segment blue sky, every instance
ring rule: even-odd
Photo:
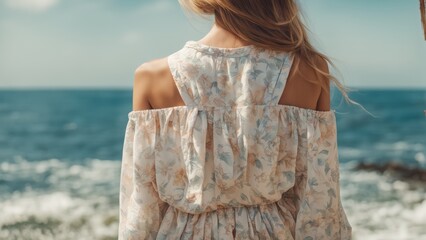
[[[128,88],[132,87],[134,70],[144,62],[164,57],[181,48],[186,40],[199,40],[210,30],[211,21],[186,14],[180,7],[177,0],[75,0],[71,1],[59,0],[0,0],[0,88],[79,88],[84,87],[109,88],[113,87]],[[338,76],[348,87],[403,88],[426,88],[426,46],[421,27],[418,0],[358,0],[354,1],[332,0],[298,0],[311,32],[311,39],[316,47],[331,57],[342,74]]]

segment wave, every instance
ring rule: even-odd
[[[426,239],[426,232],[423,225],[426,221],[426,186],[424,182],[414,181],[406,181],[391,174],[382,174],[378,171],[374,171],[356,170],[359,162],[350,162],[341,166],[341,173],[340,177],[342,204],[346,211],[349,221],[353,227],[353,239],[367,240],[388,239],[392,240],[409,239]]]
[[[28,161],[24,159],[18,159],[14,162],[0,162],[0,221],[0,239],[53,239],[57,240],[68,239],[117,239],[118,221],[118,202],[120,161],[112,160],[89,159],[73,162],[51,159],[40,161]],[[423,225],[426,220],[426,185],[414,185],[409,181],[382,174],[377,171],[356,170],[357,162],[348,162],[340,165],[341,169],[340,177],[342,204],[347,213],[348,219],[353,228],[353,239],[418,239],[426,236]]]

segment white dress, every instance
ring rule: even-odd
[[[174,107],[136,111],[130,112],[124,142],[120,187],[119,239],[284,239],[288,240],[351,239],[352,228],[348,221],[341,203],[339,184],[339,163],[338,159],[335,111],[320,111],[278,104],[286,83],[293,58],[291,54],[248,46],[237,48],[223,48],[211,47],[189,40],[181,49],[168,56],[168,63],[176,85],[186,105]]]

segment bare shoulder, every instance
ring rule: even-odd
[[[331,107],[330,104],[331,104],[330,93],[330,78],[316,72],[318,81],[320,82],[319,87],[320,85],[320,94],[318,98],[316,109],[316,110],[323,111],[329,111]],[[325,59],[321,58],[318,57],[316,61],[316,65],[319,69],[321,71],[325,74],[329,74],[329,68],[328,63]]]
[[[319,87],[323,85],[326,78],[315,69],[307,63],[307,61],[300,60],[299,66],[299,70],[298,72],[300,79],[304,79],[302,81],[314,83]],[[327,74],[329,73],[328,64],[326,60],[318,56],[314,56],[313,62],[318,69],[322,72]]]
[[[152,60],[144,63],[137,67],[134,72],[133,95],[133,110],[143,110],[152,108],[149,100],[152,90],[158,80],[162,78],[168,71],[167,57]]]
[[[135,77],[135,80],[139,80],[143,81],[150,78],[163,74],[168,70],[167,57],[163,57],[165,58],[160,58],[149,61],[144,63],[137,67],[134,73]]]
[[[289,105],[316,110],[318,110],[318,102],[320,97],[326,97],[322,92],[323,87],[326,82],[324,76],[317,71],[305,60],[297,56],[295,56],[286,84],[286,86],[279,102],[281,104]],[[328,74],[328,66],[327,61],[318,56],[313,61],[315,65],[320,71]],[[320,107],[324,108],[324,102]]]

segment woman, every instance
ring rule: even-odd
[[[187,0],[180,3],[199,14],[214,15],[215,21],[211,31],[199,41],[188,40],[182,48],[166,57],[143,64],[136,70],[133,95],[133,110],[129,115],[124,144],[121,177],[119,239],[351,239],[351,228],[341,204],[339,186],[339,164],[337,151],[335,114],[330,108],[329,84],[332,80],[347,99],[344,87],[328,71],[328,58],[314,49],[308,40],[305,28],[300,19],[297,4],[292,0]]]

